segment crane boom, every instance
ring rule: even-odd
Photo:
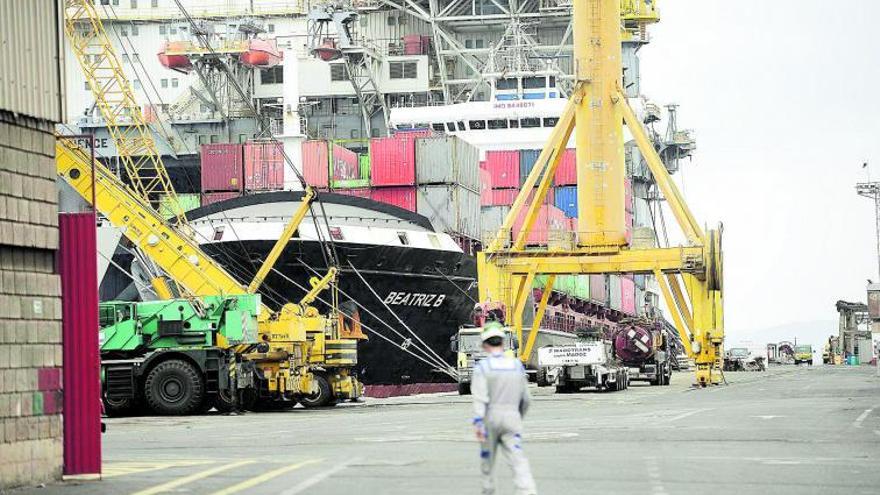
[[[93,0],[64,0],[65,12],[64,29],[72,51],[80,66],[116,148],[117,154],[135,193],[154,206],[164,197],[179,225],[184,225],[186,220],[166,169],[157,148],[152,132],[144,118],[133,91],[98,13]]]

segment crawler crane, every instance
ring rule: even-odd
[[[656,19],[655,1],[573,0],[573,29],[575,89],[563,113],[496,236],[478,256],[479,297],[481,302],[499,302],[511,309],[511,323],[520,341],[523,333],[523,312],[536,275],[548,274],[545,293],[549,293],[557,274],[651,274],[656,277],[686,351],[695,361],[697,386],[718,384],[721,380],[723,329],[721,228],[703,232],[662,162],[644,128],[627,101],[622,88],[621,41],[626,34],[627,16],[621,23],[621,14],[630,14],[630,19]],[[624,197],[625,175],[623,129],[624,122],[637,144],[686,239],[686,244],[678,247],[638,249],[629,246],[625,237]],[[576,142],[578,220],[569,249],[551,248],[526,249],[526,240],[547,194],[561,157],[573,131]],[[543,297],[521,356],[524,361],[531,353],[548,300]],[[514,238],[510,230],[524,208],[526,213],[523,226]]]

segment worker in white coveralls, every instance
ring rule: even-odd
[[[488,322],[481,334],[482,345],[488,356],[475,365],[471,387],[475,416],[473,421],[480,448],[483,494],[494,494],[494,468],[497,454],[500,449],[513,471],[516,495],[533,495],[537,493],[529,464],[522,447],[522,421],[530,402],[525,368],[519,360],[504,353],[504,328],[497,322]]]

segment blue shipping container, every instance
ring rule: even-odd
[[[577,218],[578,211],[577,200],[577,186],[562,186],[555,189],[555,205],[564,212],[567,217],[573,218]]]
[[[541,150],[520,150],[520,160],[519,164],[520,180],[520,185],[524,184],[529,174],[534,167]]]

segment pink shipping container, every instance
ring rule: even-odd
[[[285,164],[283,156],[283,144],[276,141],[248,141],[244,146],[244,190],[256,191],[277,190],[282,189],[284,181],[284,172]]]
[[[419,133],[399,133],[392,137],[380,138],[373,138],[370,142],[371,184],[375,186],[411,186],[415,184],[415,140]]]
[[[243,146],[238,144],[221,143],[223,144],[205,144],[201,146],[201,188],[202,192],[223,191],[241,191],[244,183]]]
[[[491,173],[494,188],[516,188],[520,186],[519,166],[520,159],[518,150],[496,151],[487,151],[486,156],[486,169]]]
[[[634,281],[631,275],[621,276],[620,282],[621,290],[621,311],[628,314],[636,314],[635,289]]]
[[[608,300],[606,276],[602,274],[592,274],[590,277],[590,296],[592,300],[603,304],[607,304]]]
[[[96,221],[94,212],[83,213],[66,213],[59,215],[59,241],[58,268],[61,283],[62,303],[63,372],[61,367],[41,367],[37,372],[41,408],[37,410],[38,400],[34,399],[34,410],[26,413],[39,415],[63,413],[63,473],[69,475],[89,475],[101,473],[101,399],[100,364],[98,333],[98,292],[96,246]]]
[[[205,206],[222,201],[242,196],[240,192],[235,191],[233,192],[222,192],[202,193],[201,198],[201,206]]]
[[[493,193],[491,175],[487,170],[481,168],[479,169],[480,187],[481,206],[491,206]]]
[[[486,200],[489,204],[483,204],[484,197],[481,192],[481,204],[484,206],[508,206],[512,205],[520,191],[520,189],[492,189],[487,196]],[[551,189],[547,194],[544,203],[550,204],[554,203],[555,192]]]
[[[416,211],[417,207],[417,203],[416,188],[409,186],[404,186],[400,187],[385,187],[373,188],[370,196],[372,200],[389,204],[412,211]]]
[[[329,160],[328,145],[326,141],[318,140],[310,140],[304,142],[302,146],[303,168],[303,173],[306,183],[314,187],[325,188],[329,187]]]
[[[576,158],[576,154],[574,149],[566,149],[563,154],[558,165],[554,178],[555,185],[559,186],[572,185],[577,185]]]
[[[331,192],[338,194],[363,198],[371,198],[371,188],[345,188],[343,189],[335,189]]]
[[[539,244],[543,245],[548,243],[551,231],[561,232],[566,230],[568,225],[563,211],[551,205],[543,204],[540,208],[537,218],[526,240],[526,244]],[[512,236],[515,238],[522,227],[526,211],[525,207],[513,225],[512,232]]]
[[[420,55],[424,53],[425,49],[422,36],[418,34],[410,34],[402,36],[404,51],[404,55]]]
[[[332,176],[334,180],[343,180],[360,179],[360,172],[359,159],[356,153],[341,146],[334,144],[332,151]]]

